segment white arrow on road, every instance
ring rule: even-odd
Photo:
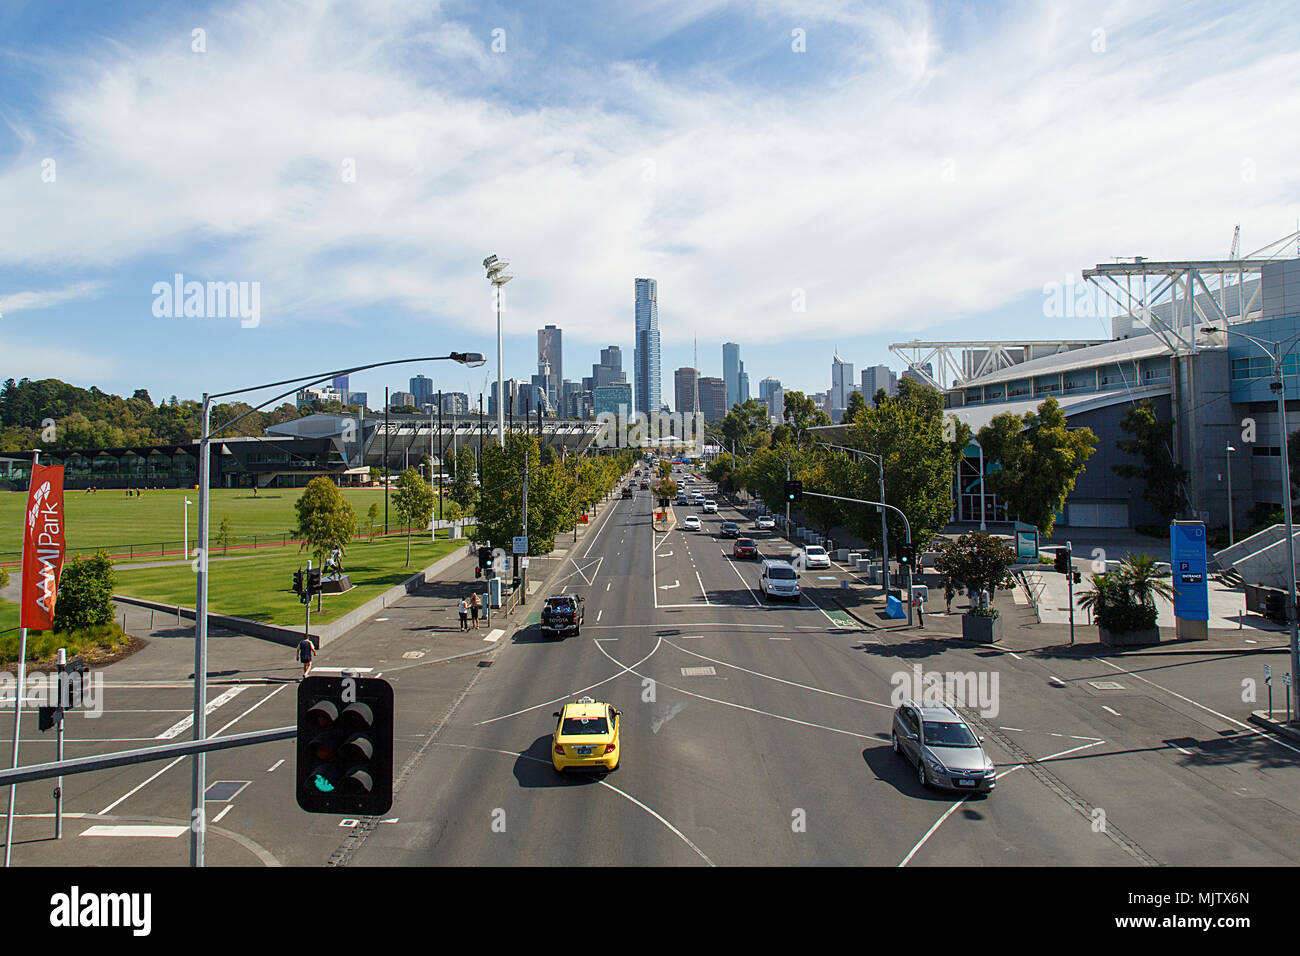
[[[656,553],[656,557],[665,557],[672,556],[674,552],[670,551],[661,553]]]
[[[675,580],[673,584],[660,586],[659,589],[664,590],[672,589],[676,588],[680,586],[680,580]]]

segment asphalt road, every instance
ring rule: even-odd
[[[534,624],[543,593],[535,593],[521,627],[458,634],[451,608],[472,577],[468,558],[455,579],[430,585],[328,646],[320,666],[369,667],[394,685],[398,701],[397,765],[402,768],[391,813],[381,820],[349,820],[298,811],[292,796],[293,745],[288,741],[214,754],[208,760],[208,783],[230,782],[209,799],[207,852],[210,865],[1284,865],[1299,862],[1300,750],[1244,723],[1248,711],[1263,704],[1263,660],[1252,654],[1173,654],[1098,658],[1018,654],[935,635],[942,613],[925,615],[931,631],[864,628],[832,603],[842,570],[805,572],[798,604],[769,605],[758,593],[758,562],[732,560],[730,541],[717,537],[722,519],[750,520],[728,510],[703,517],[702,532],[654,533],[648,493],[613,502],[562,560],[555,589],[575,590],[588,600],[584,632],[562,640],[549,639]],[[96,772],[68,780],[67,836],[52,842],[48,786],[20,787],[15,862],[20,865],[184,864],[188,856],[189,761]],[[926,790],[888,743],[894,689],[916,670],[967,675],[983,690],[964,710],[999,768],[998,787],[988,798]],[[104,716],[69,718],[69,756],[186,738],[191,691],[182,668],[170,680],[137,672],[131,661],[110,668]],[[233,643],[210,674],[210,733],[233,733],[293,723],[295,667],[288,650]],[[605,776],[556,776],[548,757],[553,714],[564,701],[588,694],[624,712],[621,768]],[[51,759],[53,740],[25,716],[24,762]],[[765,556],[788,554],[780,539],[759,540]],[[1259,703],[1243,699],[1243,681],[1258,680]],[[11,721],[0,711],[0,739],[8,739]],[[171,673],[158,643],[156,671]]]
[[[717,527],[734,512],[703,516],[703,531],[655,533],[650,526],[651,499],[642,492],[610,510],[597,534],[571,555],[560,584],[587,597],[587,622],[581,636],[552,641],[532,625],[518,630],[488,668],[480,668],[397,794],[394,825],[375,828],[353,843],[345,862],[360,865],[711,865],[778,864],[1143,866],[1295,863],[1300,852],[1280,836],[1300,823],[1295,750],[1246,726],[1240,679],[1261,669],[1247,657],[1043,661],[931,638],[916,630],[884,635],[805,595],[797,605],[769,606],[758,594],[758,562],[734,561]],[[997,790],[987,798],[925,790],[889,744],[892,691],[917,664],[927,671],[972,673],[997,690],[966,711],[1000,769]],[[548,763],[552,714],[563,702],[584,695],[610,701],[624,712],[622,764],[616,774],[560,778]],[[759,542],[764,554],[782,554],[775,539]]]

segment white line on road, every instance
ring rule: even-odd
[[[223,817],[230,812],[234,805],[229,803],[217,816],[212,819],[211,823],[214,825],[220,822]]]
[[[270,767],[266,772],[273,772],[285,762],[283,757]]]
[[[1102,705],[1103,709],[1117,717],[1122,716],[1119,712],[1110,707],[1106,705]]]
[[[597,618],[597,622],[599,622],[600,621],[603,614],[603,609],[602,609],[598,611]]]
[[[247,689],[247,685],[238,685],[227,690],[207,704],[205,708],[205,714],[210,715],[218,708],[227,703],[240,693]],[[193,726],[193,714],[190,713],[157,736],[155,739],[162,740],[172,739]]]
[[[495,643],[504,635],[504,630],[500,629],[492,629],[489,634],[482,640],[486,642]]]
[[[707,606],[709,604],[708,595],[698,571],[696,571],[697,581],[699,583],[704,600]]]
[[[95,825],[82,832],[78,836],[123,837],[145,837],[174,838],[188,832],[189,828],[181,825],[169,826],[123,825]]]

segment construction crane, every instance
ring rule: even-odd
[[[1240,224],[1235,227],[1233,238],[1231,244],[1230,251],[1227,258],[1233,260],[1240,258]]]

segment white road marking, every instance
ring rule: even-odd
[[[313,667],[313,673],[320,674],[341,674],[345,673],[356,674],[370,674],[374,671],[372,667],[343,666],[331,666],[329,667]]]
[[[608,582],[607,585],[606,589],[607,593],[611,588],[613,582]]]
[[[769,637],[769,640],[782,641],[789,641],[793,639],[789,637],[771,636],[773,637]]]
[[[1182,754],[1189,756],[1194,756],[1191,752],[1183,748],[1170,743],[1169,746],[1177,751]]]
[[[704,600],[707,606],[710,604],[706,590],[698,571],[696,573],[698,583],[699,583]]]
[[[504,630],[500,629],[492,629],[489,633],[482,641],[487,642],[495,643],[504,635]]]
[[[659,589],[665,590],[674,589],[680,586],[680,580],[674,580],[674,583],[670,585],[659,586],[658,590]]]
[[[285,762],[284,757],[268,768],[266,772],[273,772]]]
[[[227,690],[209,702],[205,707],[205,714],[210,715],[218,708],[227,703],[240,693],[247,689],[247,685],[238,685]],[[193,726],[193,714],[190,713],[157,736],[155,739],[162,740],[172,739]]]
[[[94,825],[81,832],[78,836],[125,837],[143,837],[174,838],[188,832],[189,827],[181,825]]]
[[[1106,705],[1102,705],[1103,709],[1107,711],[1113,715],[1118,717],[1122,715],[1117,711],[1110,707]]]
[[[217,816],[212,819],[211,823],[214,825],[220,822],[223,817],[230,812],[234,805],[229,803]]]

